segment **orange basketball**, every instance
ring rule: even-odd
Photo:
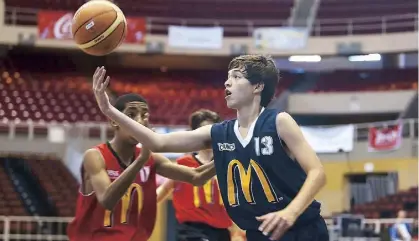
[[[127,26],[125,17],[121,9],[111,2],[104,0],[94,0],[86,3],[79,8],[73,17],[72,26],[72,32],[73,38],[79,48],[89,55],[102,56],[110,53],[120,45],[126,36]]]

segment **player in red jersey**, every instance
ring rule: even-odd
[[[206,240],[211,241],[230,241],[230,234],[229,229],[233,224],[226,211],[219,192],[217,179],[213,178],[201,187],[196,187],[188,183],[180,182],[169,180],[157,189],[157,198],[158,202],[163,201],[173,190],[173,204],[176,214],[176,218],[179,223],[177,233],[177,241],[184,241]],[[177,164],[196,168],[211,162],[213,159],[213,153],[211,148],[206,150],[202,150],[197,153],[189,154],[179,158]],[[204,109],[193,113],[190,118],[190,128],[194,130],[202,126],[208,125],[220,122],[221,120],[218,114],[209,110]]]
[[[196,169],[190,168],[173,163],[162,155],[148,152],[137,147],[138,142],[127,132],[122,129],[115,123],[110,122],[115,131],[115,136],[111,141],[86,151],[81,169],[82,182],[78,198],[75,219],[68,225],[68,234],[70,241],[146,241],[151,236],[155,222],[157,205],[156,196],[156,184],[155,177],[156,173],[168,178],[191,183],[195,185],[201,185],[214,176],[215,172],[212,162]],[[115,107],[137,122],[147,126],[149,116],[147,103],[141,96],[134,94],[129,94],[120,97],[116,100]]]

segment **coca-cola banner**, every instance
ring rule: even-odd
[[[402,141],[402,124],[396,122],[395,124],[378,127],[369,127],[368,145],[368,149],[370,152],[385,151],[397,150],[400,146]]]
[[[71,28],[72,23],[73,13],[58,11],[40,11],[38,14],[38,34],[39,38],[44,39],[61,39],[65,40],[72,39]],[[146,22],[144,18],[131,17],[127,17],[127,26],[128,30],[124,42],[129,43],[143,43],[146,30]]]

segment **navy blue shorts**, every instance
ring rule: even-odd
[[[202,223],[194,223],[189,222],[183,223],[178,225],[177,230],[177,241],[230,241],[230,233],[228,229],[223,229],[215,228],[206,224]]]
[[[329,241],[329,235],[328,231],[327,226],[323,218],[319,218],[307,224],[292,228],[287,231],[278,241]],[[246,233],[247,241],[271,241],[268,236],[263,235],[261,232],[248,230]]]

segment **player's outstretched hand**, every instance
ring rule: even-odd
[[[276,240],[280,239],[285,232],[293,225],[297,217],[291,212],[289,212],[285,209],[280,211],[269,213],[265,215],[258,217],[256,217],[257,220],[262,222],[262,223],[259,227],[259,231],[260,231],[266,236],[270,235],[270,239],[272,240]]]
[[[110,80],[110,78],[108,75],[105,80],[106,73],[106,69],[102,66],[103,67],[97,68],[93,76],[93,92],[95,96],[96,100],[101,111],[106,114],[106,113],[110,108],[111,106],[108,95],[107,96],[106,90]]]

